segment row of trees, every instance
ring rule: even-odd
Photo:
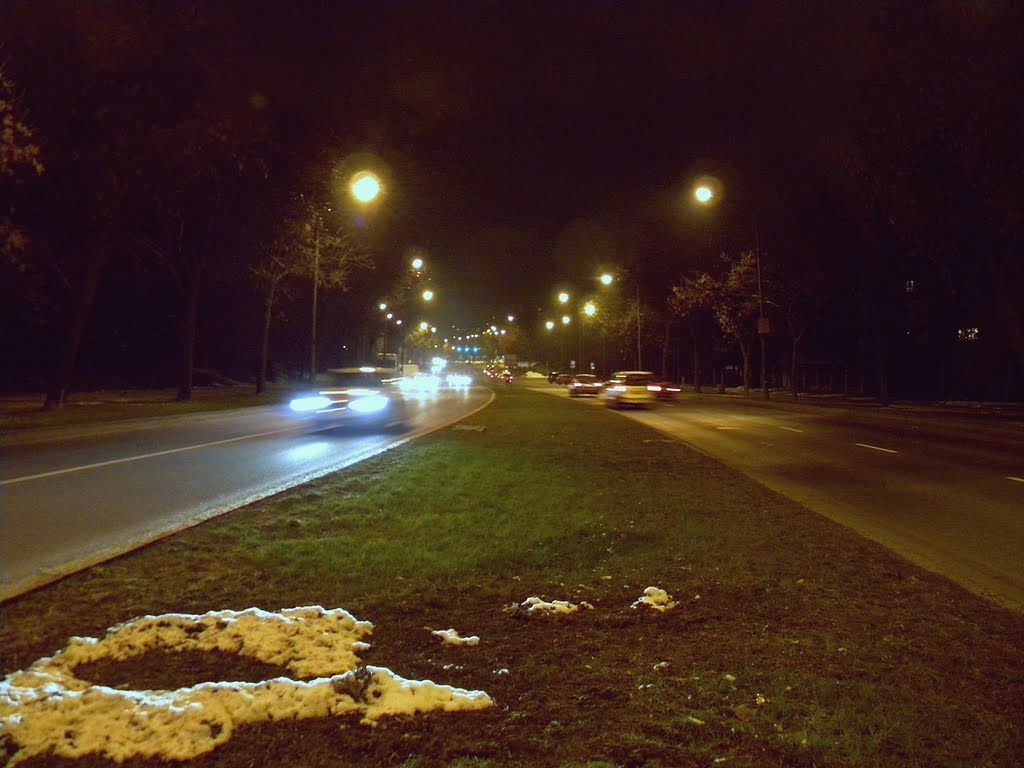
[[[186,5],[105,7],[105,15],[59,6],[12,9],[23,36],[0,77],[0,184],[5,197],[0,224],[4,306],[5,348],[7,386],[30,384],[45,370],[45,408],[60,407],[72,385],[83,350],[95,356],[92,366],[135,383],[176,381],[179,399],[191,399],[203,312],[212,323],[256,329],[251,316],[263,309],[258,387],[266,383],[271,322],[282,317],[295,289],[304,294],[313,280],[328,291],[345,290],[357,269],[371,265],[371,249],[337,204],[327,207],[332,184],[329,173],[300,177],[275,164],[278,126],[267,116],[262,96],[244,92],[242,83],[226,80],[217,63],[229,43],[216,35],[223,9],[198,10]],[[208,348],[233,341],[209,338]]]

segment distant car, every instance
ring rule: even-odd
[[[574,377],[574,375],[570,373],[558,373],[555,379],[555,384],[563,385],[567,385],[571,383]]]
[[[585,395],[600,395],[603,383],[599,381],[595,375],[589,374],[579,374],[567,385],[569,397],[575,397]]]
[[[405,425],[408,415],[407,405],[392,369],[370,366],[333,369],[317,375],[312,389],[293,398],[289,405],[291,412],[317,429],[335,426],[346,426],[360,429],[385,430]]]
[[[681,391],[679,386],[670,382],[660,381],[652,385],[655,398],[661,400],[674,400]]]
[[[656,380],[654,374],[649,371],[621,371],[614,373],[604,386],[604,396],[608,407],[614,408],[635,407],[644,408],[651,407],[655,401],[655,390]]]
[[[559,374],[557,371],[552,371],[548,374],[547,379],[549,383],[555,383],[557,378]]]

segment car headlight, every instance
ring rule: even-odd
[[[331,405],[332,401],[328,398],[323,396],[318,395],[316,396],[308,396],[293,399],[290,403],[290,408],[294,411],[302,413],[306,413],[321,410]]]
[[[378,412],[384,409],[388,406],[389,402],[388,398],[382,395],[374,394],[355,398],[349,404],[349,409],[361,413],[371,413]]]

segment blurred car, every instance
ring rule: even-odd
[[[317,375],[312,389],[293,398],[289,403],[290,411],[298,417],[308,420],[309,424],[317,429],[335,426],[346,426],[363,429],[384,430],[405,425],[408,415],[407,404],[391,368],[361,367],[332,369]]]
[[[681,387],[671,382],[659,381],[652,385],[655,398],[661,400],[675,400],[677,395],[681,392]]]
[[[574,378],[574,375],[570,373],[560,373],[556,375],[554,383],[561,385],[567,385],[571,383]]]
[[[579,374],[572,379],[568,386],[568,393],[570,397],[575,397],[585,395],[592,395],[596,396],[600,394],[602,389],[603,383],[597,379],[596,375],[588,374]]]
[[[654,374],[649,371],[620,371],[613,374],[604,387],[604,396],[608,407],[614,408],[635,407],[644,408],[651,407],[655,401],[655,392],[656,380]]]
[[[557,378],[559,374],[557,371],[552,371],[548,374],[547,379],[549,383],[555,383]]]

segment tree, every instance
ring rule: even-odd
[[[0,65],[0,178],[6,184],[15,184],[26,175],[42,176],[45,169],[40,157],[40,149],[33,139],[33,131],[26,121],[18,102],[15,84],[8,76],[4,68]],[[0,254],[13,262],[26,246],[25,235],[15,226],[13,218],[13,204],[9,199],[0,216]]]
[[[744,251],[734,258],[723,255],[722,260],[727,264],[727,271],[719,282],[713,310],[716,321],[723,333],[733,339],[741,353],[743,368],[743,385],[745,393],[749,394],[752,349],[757,330],[754,321],[759,315],[757,256],[753,251]]]
[[[709,273],[700,272],[684,277],[680,283],[672,287],[672,294],[667,301],[671,313],[687,322],[693,345],[693,384],[695,392],[702,392],[702,370],[700,350],[703,337],[709,332],[719,288],[715,279]]]

